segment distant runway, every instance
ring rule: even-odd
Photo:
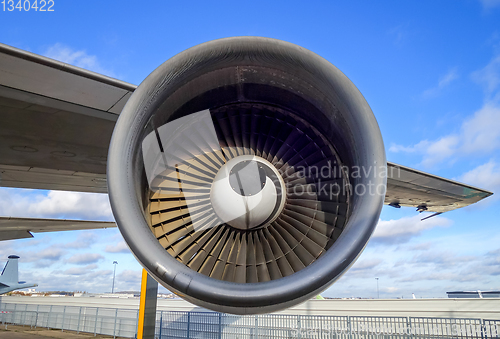
[[[390,317],[394,316],[419,317],[471,318],[492,319],[500,319],[500,298],[468,299],[460,299],[445,298],[441,299],[377,299],[331,300],[310,300],[302,304],[278,313],[278,314],[356,316],[373,316]],[[89,297],[35,297],[13,296],[0,296],[0,304],[5,303],[40,305],[58,305],[129,309],[138,309],[139,298],[111,298]],[[198,307],[181,299],[158,299],[157,311],[192,311],[211,312],[211,311]]]

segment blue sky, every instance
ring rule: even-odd
[[[197,2],[148,1],[79,1],[55,0],[54,12],[0,12],[0,42],[54,58],[132,83],[138,84],[161,63],[185,49],[203,42],[224,37],[243,35],[265,36],[285,40],[307,48],[327,59],[347,75],[362,92],[377,117],[385,143],[388,160],[490,190],[497,193],[484,202],[422,222],[414,209],[384,207],[375,235],[353,268],[323,294],[332,297],[376,297],[376,276],[379,280],[381,297],[441,297],[449,290],[500,290],[500,152],[500,0],[426,1],[311,1]],[[13,253],[21,256],[21,279],[38,282],[41,290],[83,290],[93,292],[111,291],[113,261],[118,261],[116,286],[117,290],[139,290],[141,267],[128,250],[117,229],[102,230],[38,234],[32,239],[1,242],[0,247],[0,263]],[[106,195],[21,190],[0,188],[0,215],[113,220]]]

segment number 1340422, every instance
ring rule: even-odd
[[[55,4],[54,0],[2,0],[0,3],[2,10],[11,12],[18,11],[28,11],[49,12],[53,12]]]

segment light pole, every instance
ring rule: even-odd
[[[114,293],[115,276],[116,272],[116,266],[118,263],[117,261],[113,261],[114,269],[113,279],[112,288],[112,293]]]
[[[377,277],[375,278],[377,282],[377,299],[380,299],[379,292],[379,278]]]

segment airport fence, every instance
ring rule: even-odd
[[[325,339],[380,339],[429,338],[433,339],[464,338],[500,338],[500,320],[453,318],[403,317],[334,316],[300,315],[282,315],[276,314],[241,316],[212,312],[158,311],[156,321],[156,339],[183,338],[224,339],[265,339],[270,338]],[[0,323],[5,326],[11,324],[74,331],[113,336],[115,338],[136,338],[138,310],[95,307],[59,306],[4,303],[0,305]]]

